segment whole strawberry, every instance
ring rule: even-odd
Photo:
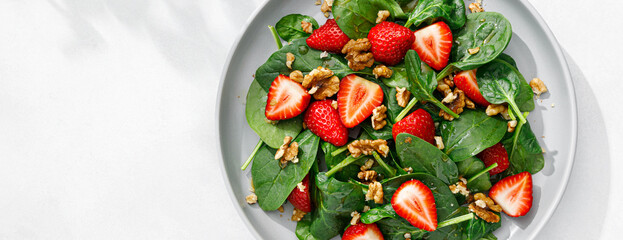
[[[411,47],[415,39],[413,32],[409,29],[396,23],[384,21],[371,28],[368,34],[368,39],[371,44],[371,51],[376,61],[384,63],[388,65],[395,65],[402,61],[406,53]]]
[[[341,30],[337,24],[334,19],[328,19],[324,25],[317,29],[307,38],[306,42],[308,46],[314,49],[335,53],[340,53],[343,47],[349,42],[350,38]]]
[[[332,100],[325,100],[321,101],[317,101],[310,104],[304,116],[304,122],[307,128],[313,133],[318,136],[323,140],[337,146],[342,146],[346,144],[348,139],[348,130],[342,123],[338,111],[332,105]]]
[[[295,187],[290,194],[287,199],[296,208],[302,211],[307,212],[311,212],[311,202],[309,184],[309,173],[302,181],[302,182]]]
[[[408,133],[415,136],[420,138],[434,145],[435,127],[434,122],[431,116],[428,112],[423,109],[418,109],[392,126],[392,132],[394,141],[399,133]]]
[[[504,171],[509,167],[509,159],[507,151],[501,143],[498,143],[484,150],[477,155],[477,159],[478,158],[483,161],[486,166],[488,167],[496,162],[499,165],[488,172],[492,175],[495,175]]]

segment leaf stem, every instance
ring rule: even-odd
[[[473,219],[474,215],[473,213],[469,213],[467,214],[450,219],[449,219],[438,224],[437,229],[452,225],[460,223],[468,220]]]
[[[348,157],[341,162],[326,173],[326,176],[329,177],[337,172],[343,168],[356,161],[362,158],[362,156],[360,156],[356,158],[351,155],[348,156]]]
[[[469,183],[473,181],[485,173],[498,166],[498,164],[497,163],[493,163],[493,164],[486,168],[481,171],[475,175],[473,176],[469,179],[466,181]]]
[[[439,101],[435,99],[433,99],[435,100],[430,102],[432,102],[441,109],[450,115],[455,118],[459,118],[459,115],[455,113]]]
[[[276,43],[278,47],[278,49],[281,49],[283,46],[281,41],[277,33],[275,28],[273,26],[269,25],[268,27],[270,30]]]
[[[376,151],[375,152],[374,150],[373,155],[375,159],[379,164],[382,167],[389,173],[389,177],[395,177],[396,175],[396,174],[395,170],[390,167],[390,166],[386,164]]]
[[[330,153],[332,157],[333,156],[334,157],[347,150],[350,143],[348,144],[346,144],[346,145],[339,148]]]
[[[526,122],[526,118],[524,117],[522,113],[519,109],[514,100],[512,101],[510,101],[509,104],[511,106],[512,110],[516,113],[518,118],[519,118],[521,124],[524,124]]]
[[[263,144],[263,140],[262,142],[261,138],[257,144],[249,157],[246,162],[242,165],[241,170],[246,170],[246,169],[258,151]]]
[[[394,123],[398,122],[404,118],[415,105],[417,102],[417,100],[414,96],[409,102],[407,106],[401,111],[395,119]]]

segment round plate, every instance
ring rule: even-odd
[[[533,239],[552,215],[564,192],[573,164],[577,134],[577,114],[574,90],[569,71],[560,47],[544,21],[526,0],[520,1],[486,1],[485,10],[503,13],[511,22],[513,29],[512,41],[505,52],[515,58],[519,69],[528,80],[539,76],[547,85],[550,91],[536,100],[536,109],[529,115],[529,122],[545,152],[545,169],[533,176],[534,186],[534,204],[528,215],[517,218],[503,217],[502,227],[494,233],[500,239]],[[251,17],[243,34],[238,40],[230,54],[224,69],[220,85],[216,118],[218,141],[225,183],[240,215],[256,237],[266,239],[295,239],[294,231],[296,223],[290,220],[292,209],[291,204],[286,204],[284,212],[265,212],[256,205],[247,205],[244,197],[249,194],[250,182],[250,168],[241,172],[240,167],[248,157],[259,139],[247,124],[244,110],[247,91],[253,79],[253,74],[268,58],[277,49],[267,25],[273,25],[283,16],[293,13],[305,14],[316,18],[321,25],[326,20],[316,5],[309,1],[272,0],[267,2]]]

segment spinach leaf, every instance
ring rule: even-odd
[[[393,126],[389,118],[389,109],[387,110],[388,118],[386,119],[387,123],[384,127],[378,130],[375,130],[372,126],[371,121],[367,120],[360,124],[360,125],[365,132],[369,135],[370,135],[372,139],[378,139],[389,140],[393,138],[392,131],[392,126]]]
[[[500,227],[501,227],[501,221],[494,223],[489,223],[479,218],[473,218],[469,221],[464,222],[460,225],[463,229],[464,239],[468,239],[479,240],[491,233]],[[461,207],[461,212],[469,212],[466,207]],[[499,213],[494,213],[499,216]]]
[[[404,63],[400,63],[394,66],[388,66],[393,72],[391,77],[389,78],[384,78],[382,79],[383,83],[389,87],[395,88],[396,87],[405,87],[408,89],[410,88],[409,79],[408,81],[406,70]]]
[[[268,123],[265,114],[265,110],[267,99],[267,91],[261,87],[258,81],[254,80],[251,84],[246,99],[245,113],[248,125],[255,131],[264,143],[273,148],[279,148],[283,143],[283,139],[287,136],[296,137],[302,129],[302,117],[298,116],[294,118],[280,121],[276,124],[272,124]]]
[[[411,239],[421,239],[427,232],[424,230],[417,228],[412,225],[406,220],[403,218],[384,218],[376,223],[383,235],[385,240],[404,240],[404,233],[411,233]]]
[[[453,161],[458,162],[475,155],[487,148],[492,146],[499,142],[504,136],[507,130],[507,123],[503,120],[497,117],[489,117],[484,111],[472,110],[467,109],[461,114],[461,118],[451,121],[443,121],[440,125],[440,132],[444,142],[445,147],[443,150]]]
[[[332,177],[328,177],[322,172],[316,176],[316,182],[321,198],[317,204],[317,208],[314,213],[313,221],[310,227],[311,233],[316,237],[320,239],[329,239],[339,234],[341,230],[347,226],[351,217],[350,214],[354,211],[362,211],[364,204],[364,194],[361,186],[339,181]]]
[[[454,34],[454,41],[451,54],[450,64],[440,72],[436,79],[442,79],[455,71],[475,69],[493,60],[504,51],[510,41],[512,34],[512,28],[510,23],[502,14],[494,12],[478,12],[467,15],[467,20],[464,27]],[[468,50],[478,48],[480,50],[475,54],[470,54]]]
[[[322,142],[322,149],[324,153],[325,161],[328,169],[330,170],[341,162],[348,157],[349,153],[347,150],[335,156],[332,156],[331,153],[339,148],[332,144],[327,142]],[[357,178],[356,176],[360,170],[360,166],[363,165],[364,160],[360,160],[357,162],[344,167],[339,171],[335,173],[334,177],[338,180],[343,181],[347,181],[352,178]]]
[[[361,222],[368,224],[374,223],[384,218],[399,218],[399,217],[395,211],[390,203],[389,203],[382,206],[371,209],[361,215]]]
[[[402,9],[404,13],[406,13],[410,12],[415,8],[418,1],[419,0],[396,0],[396,1],[400,6]]]
[[[486,172],[475,179],[467,183],[467,187],[470,191],[474,193],[479,192],[483,192],[489,190],[492,186],[492,184],[490,178],[490,173]]]
[[[320,138],[312,133],[308,129],[299,135],[294,141],[299,144],[299,162],[295,164],[291,163],[287,164],[285,168],[281,168],[279,161],[274,159],[275,150],[263,145],[255,156],[251,170],[253,178],[253,184],[255,187],[255,192],[258,198],[258,203],[261,208],[266,211],[270,211],[275,210],[280,207],[297,184],[302,181],[309,171],[315,161],[318,150]]]
[[[452,30],[462,28],[466,21],[465,6],[463,0],[419,0],[413,12],[409,13],[409,17],[405,26],[408,27],[412,25],[416,27],[420,26],[422,23],[429,25],[441,19],[445,21]]]
[[[300,14],[291,14],[283,17],[276,23],[275,27],[277,32],[281,38],[288,42],[289,42],[295,39],[302,38],[306,38],[312,34],[307,33],[302,29],[301,22],[304,21],[311,23],[314,29],[320,28],[315,19],[309,16]]]
[[[506,139],[502,143],[506,149],[509,156],[509,160],[510,164],[508,169],[504,173],[504,175],[512,175],[527,171],[533,174],[538,173],[544,166],[544,159],[542,149],[530,127],[529,123],[526,123],[516,128],[515,133],[512,138]]]
[[[393,20],[397,18],[405,18],[406,16],[402,10],[400,5],[394,1],[382,0],[335,0],[333,4],[332,11],[336,22],[342,31],[352,39],[365,38],[372,27],[376,25],[376,19],[379,10],[388,10],[390,13],[388,20]]]
[[[400,133],[396,139],[396,147],[398,155],[401,161],[400,163],[402,167],[412,167],[415,172],[421,172],[430,174],[435,176],[448,185],[453,184],[458,180],[458,172],[456,164],[445,154],[429,143],[415,136],[405,133]]]
[[[312,214],[307,213],[300,221],[298,221],[296,226],[295,233],[298,239],[301,240],[317,240],[320,238],[316,238],[311,232],[310,229],[312,221]]]
[[[485,165],[481,160],[476,157],[470,157],[456,164],[459,172],[459,175],[462,176],[467,179],[473,176],[478,173],[482,170],[485,169]]]
[[[518,69],[516,62],[511,56],[504,53],[502,53],[497,57],[497,59],[504,61],[508,63],[515,68]]]

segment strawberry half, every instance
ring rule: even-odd
[[[452,46],[453,37],[450,29],[447,24],[441,21],[418,30],[414,32],[415,40],[412,45],[411,49],[415,50],[423,61],[435,70],[442,70],[448,63]]]
[[[501,143],[498,143],[484,150],[477,155],[477,159],[478,158],[483,161],[486,166],[488,167],[494,163],[499,165],[488,172],[493,175],[500,173],[507,169],[509,166],[509,160],[508,155],[506,150]]]
[[[384,95],[381,87],[377,84],[360,77],[353,74],[350,74],[342,79],[340,83],[339,90],[337,98],[338,102],[338,107],[340,118],[345,127],[350,128],[357,126],[372,114],[374,109],[382,104]]]
[[[468,70],[460,72],[454,76],[453,80],[457,88],[461,89],[465,93],[467,97],[477,104],[486,107],[490,105],[490,104],[482,95],[479,89],[477,82],[476,73],[476,69],[472,70]]]
[[[392,126],[392,132],[394,141],[399,133],[408,133],[415,136],[420,138],[434,145],[435,127],[434,122],[431,116],[428,112],[423,109],[418,109]]]
[[[392,22],[384,21],[372,27],[367,36],[371,44],[371,51],[376,61],[384,63],[388,65],[395,65],[402,61],[402,60],[413,43],[415,38],[411,30],[398,24]]]
[[[385,240],[380,230],[375,223],[369,224],[365,224],[360,222],[355,225],[352,225],[347,228],[342,236],[341,240]]]
[[[501,206],[504,212],[511,217],[517,217],[526,215],[532,207],[533,197],[532,195],[533,191],[533,186],[531,174],[528,172],[524,172],[504,178],[494,185],[489,191],[489,195],[497,204]]]
[[[348,139],[348,129],[341,123],[338,111],[331,106],[332,100],[325,100],[321,101],[318,101],[311,103],[304,116],[304,122],[308,129],[323,140],[337,146],[342,146],[346,144]]]
[[[431,190],[421,182],[417,180],[411,180],[402,184],[396,191],[392,197],[391,202],[393,208],[398,215],[404,218],[415,227],[428,231],[434,231],[437,227],[437,211],[434,197]]]
[[[311,202],[309,184],[309,175],[305,176],[301,183],[295,187],[287,198],[290,203],[296,208],[302,211],[307,212],[311,212]]]
[[[334,19],[327,19],[326,23],[317,29],[313,31],[311,35],[307,38],[306,42],[308,46],[314,49],[335,53],[341,53],[342,48],[349,42],[350,38],[341,30],[337,24]]]
[[[266,118],[272,121],[289,119],[299,115],[306,109],[309,104],[311,97],[303,87],[301,84],[292,80],[288,76],[282,75],[278,75],[272,83],[268,93],[267,103],[265,111]]]

